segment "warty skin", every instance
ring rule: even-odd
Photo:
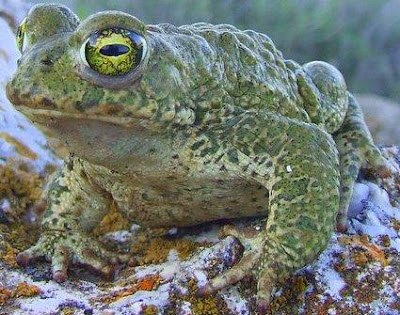
[[[114,264],[126,261],[127,257],[106,249],[91,233],[114,203],[128,221],[149,228],[187,226],[224,218],[265,216],[264,228],[251,236],[231,228],[226,229],[226,234],[234,235],[247,247],[242,258],[235,266],[212,279],[200,291],[204,294],[212,293],[252,273],[258,280],[257,297],[260,314],[267,311],[272,290],[296,269],[312,261],[326,246],[334,230],[336,217],[338,229],[345,230],[347,210],[354,183],[361,165],[367,162],[376,170],[393,172],[373,143],[356,100],[347,90],[345,82],[339,71],[327,63],[317,61],[302,65],[284,58],[267,36],[250,30],[242,31],[230,25],[215,25],[199,23],[177,27],[168,24],[146,25],[135,17],[118,11],[100,12],[81,22],[69,8],[57,5],[37,5],[31,9],[23,25],[19,40],[22,54],[17,71],[7,86],[7,94],[12,103],[42,129],[62,141],[72,154],[50,186],[48,208],[42,222],[42,234],[37,244],[20,254],[17,260],[23,265],[42,255],[51,261],[54,279],[59,282],[66,280],[68,265],[76,263],[88,265],[105,274],[113,273]],[[91,68],[85,56],[85,43],[97,31],[117,28],[133,31],[144,39],[144,53],[134,69],[124,75],[105,75]]]

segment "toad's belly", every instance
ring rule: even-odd
[[[129,186],[115,181],[110,192],[120,211],[124,213],[129,221],[147,227],[157,227],[188,226],[210,221],[222,219],[259,216],[268,214],[268,190],[264,187],[255,182],[248,182],[240,178],[230,179],[215,179],[204,182],[191,183],[190,185],[183,183],[161,181],[156,184],[146,185],[142,184]]]

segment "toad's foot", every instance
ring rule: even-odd
[[[68,268],[70,264],[76,264],[88,266],[97,272],[108,278],[113,278],[117,264],[128,261],[128,255],[123,255],[114,253],[107,250],[97,241],[82,233],[77,231],[72,232],[60,231],[48,231],[43,233],[38,241],[35,245],[24,251],[17,256],[17,261],[19,265],[24,266],[28,265],[33,260],[43,257],[52,263],[52,269],[53,279],[57,282],[62,282],[66,280]]]
[[[236,237],[245,248],[244,254],[239,262],[231,268],[210,280],[207,284],[200,288],[198,292],[201,295],[213,294],[221,289],[238,282],[247,276],[254,276],[257,280],[257,302],[258,312],[261,314],[265,314],[268,310],[272,291],[277,281],[276,277],[274,275],[275,273],[261,267],[261,258],[263,257],[266,237],[265,232],[260,232],[261,227],[249,227],[239,230],[238,228],[231,226],[225,226],[222,232],[223,236],[230,235]]]

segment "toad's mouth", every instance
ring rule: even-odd
[[[21,105],[16,107],[20,112],[30,119],[33,123],[41,125],[45,127],[50,127],[57,121],[66,119],[71,120],[91,120],[118,125],[129,127],[146,127],[149,121],[149,117],[118,117],[108,116],[90,113],[68,113],[50,109],[40,109],[28,107],[28,106]]]

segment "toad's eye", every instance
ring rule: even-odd
[[[17,47],[22,54],[26,40],[26,27],[27,29],[26,17],[21,23],[18,28],[16,38]]]
[[[145,57],[147,46],[145,39],[140,34],[126,29],[114,28],[106,29],[94,32],[83,45],[81,48],[81,58],[89,67],[101,74],[113,76],[126,74],[137,67]]]

